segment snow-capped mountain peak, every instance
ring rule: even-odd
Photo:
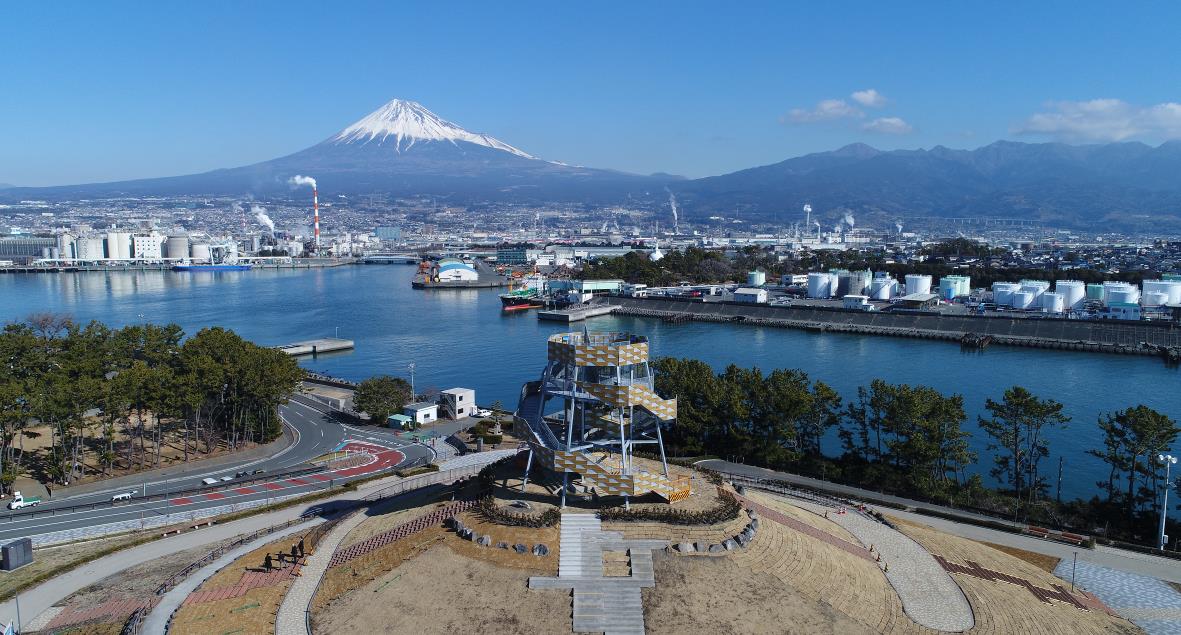
[[[365,143],[376,141],[381,144],[392,141],[395,150],[399,153],[412,147],[415,143],[431,141],[466,142],[508,152],[524,158],[536,159],[527,153],[488,135],[470,132],[437,116],[417,102],[406,100],[394,99],[343,130],[330,140],[336,143]]]

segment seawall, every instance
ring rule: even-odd
[[[905,313],[848,311],[837,308],[757,305],[728,302],[707,302],[662,298],[635,298],[609,296],[598,298],[599,302],[616,306],[615,314],[658,318],[670,321],[713,321],[827,332],[933,339],[978,345],[991,343],[1004,345],[1123,354],[1157,355],[1175,361],[1181,356],[1181,325],[1161,322],[1128,322],[966,315],[947,316],[929,312],[909,312]]]

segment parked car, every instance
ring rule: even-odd
[[[210,485],[216,485],[219,481],[216,479],[211,477],[207,477],[201,480],[202,484],[209,486]]]
[[[220,477],[219,481],[225,482],[232,481],[234,477],[229,475],[227,475]]]
[[[112,502],[124,501],[128,501],[132,499],[135,495],[137,491],[129,491],[118,493],[112,496],[111,499]]]
[[[257,475],[264,474],[266,471],[263,469],[256,469],[251,472],[252,475]]]
[[[492,416],[492,411],[489,409],[484,409],[476,408],[473,414],[478,417],[488,417]]]

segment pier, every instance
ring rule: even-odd
[[[604,315],[608,315],[614,312],[618,307],[612,305],[602,304],[596,304],[592,305],[581,305],[573,308],[544,310],[538,312],[538,320],[556,321],[566,323],[570,323],[582,321],[588,318]]]
[[[350,340],[334,338],[323,338],[272,347],[292,356],[313,355],[331,352],[350,350],[354,348],[354,341]]]

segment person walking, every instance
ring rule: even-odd
[[[264,560],[264,568],[266,572],[270,572],[273,567],[273,563],[272,558],[270,553],[267,553]]]

